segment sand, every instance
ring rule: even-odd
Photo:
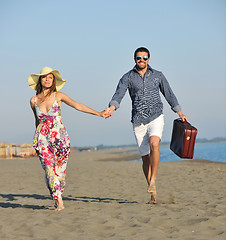
[[[226,164],[199,160],[194,160],[174,162],[161,162],[159,166],[157,185],[158,197],[158,203],[154,205],[146,204],[150,196],[146,193],[147,185],[142,170],[141,162],[128,160],[137,157],[137,154],[126,154],[122,148],[112,150],[104,150],[93,152],[73,152],[70,157],[67,170],[67,184],[64,194],[64,201],[65,209],[59,212],[54,212],[53,203],[44,182],[44,172],[41,167],[38,158],[0,160],[0,184],[1,188],[0,201],[0,239],[19,239],[54,240],[63,239],[94,240],[98,239],[133,240],[178,239],[182,240],[207,239],[226,239]]]

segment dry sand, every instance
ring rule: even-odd
[[[143,175],[141,162],[127,160],[137,158],[137,154],[125,154],[122,149],[116,149],[92,152],[76,152],[71,154],[67,171],[67,184],[64,194],[65,209],[60,212],[53,212],[53,202],[50,198],[44,182],[44,172],[41,167],[38,158],[7,160],[0,160],[0,183],[1,187],[0,202],[0,239],[15,239],[56,240],[61,239],[96,240],[100,239],[131,240],[179,239],[186,240],[203,239],[201,240],[214,239],[220,240],[226,239],[226,163],[217,163],[201,160],[197,160],[174,162],[160,162],[157,185],[158,195],[158,204],[154,205],[146,204],[150,197],[146,192],[147,185]]]

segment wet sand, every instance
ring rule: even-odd
[[[158,203],[154,205],[146,204],[150,198],[146,191],[147,185],[142,170],[142,162],[129,160],[139,158],[137,153],[124,153],[125,148],[90,152],[73,152],[70,157],[67,170],[67,183],[64,195],[64,201],[65,209],[59,212],[53,211],[53,202],[50,197],[44,181],[44,173],[39,162],[38,158],[0,160],[0,184],[1,188],[0,199],[0,239],[19,239],[54,240],[63,239],[94,240],[98,239],[133,240],[178,239],[182,240],[207,239],[226,239],[226,164],[200,160],[190,160],[175,162],[161,162],[159,166],[157,185],[158,197]]]

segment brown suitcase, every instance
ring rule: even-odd
[[[193,158],[195,142],[196,137],[197,133],[197,129],[188,122],[186,121],[184,122],[180,119],[175,119],[174,121],[172,135],[170,146],[170,149],[177,155],[181,158],[187,158],[191,159]]]

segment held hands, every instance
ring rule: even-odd
[[[109,107],[105,109],[104,111],[105,115],[104,113],[105,120],[106,119],[112,116],[113,114],[113,112]]]
[[[106,119],[113,115],[113,112],[109,109],[111,108],[106,108],[106,109],[101,112],[100,111],[100,116],[105,118]]]
[[[107,108],[103,111],[101,112],[101,116],[105,118],[106,119],[112,116],[113,115],[114,107],[113,109],[110,107]]]
[[[113,115],[113,111],[117,108],[113,105],[111,105],[111,106],[105,109],[104,111],[104,115],[105,119],[106,119],[112,116]]]
[[[106,109],[101,112],[100,111],[98,115],[105,118],[106,119],[112,116],[113,115],[113,111],[117,108],[113,105],[111,105],[111,106],[106,108]]]

